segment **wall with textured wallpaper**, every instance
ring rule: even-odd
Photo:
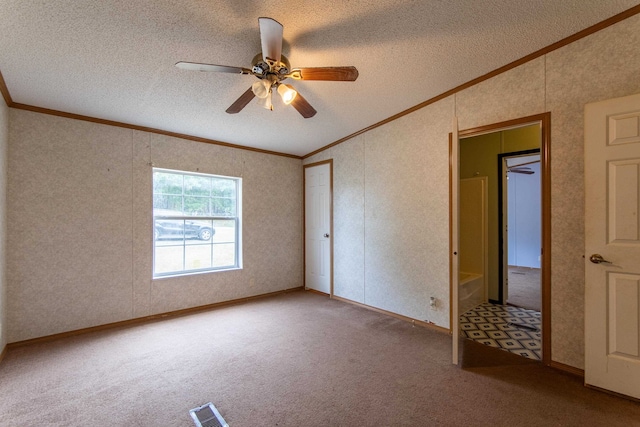
[[[334,295],[448,328],[449,324],[449,162],[448,134],[452,127],[453,97],[441,101],[305,159],[306,164],[330,158],[334,158]],[[431,296],[436,297],[436,309],[431,309],[428,302]]]
[[[19,110],[9,109],[9,126],[8,231],[8,282],[7,305],[8,341],[12,342],[160,313],[273,292],[302,286],[302,165],[300,160],[190,141],[154,134]],[[243,177],[243,269],[239,270],[152,280],[151,164],[157,167]]]
[[[640,16],[634,16],[594,34],[464,90],[410,114],[305,159],[305,164],[329,158],[334,158],[334,292],[338,296],[421,320],[428,320],[444,327],[449,327],[448,242],[448,134],[451,130],[451,117],[455,108],[461,130],[551,111],[551,215],[552,361],[579,368],[584,368],[584,199],[583,176],[583,110],[586,103],[640,92]],[[435,295],[439,304],[436,311],[428,309],[428,298]]]
[[[4,101],[0,101],[0,352],[3,351],[8,341],[7,336],[7,331],[6,282],[6,236],[7,232],[6,221],[6,198],[7,176],[7,150],[9,137],[8,132],[9,109]]]

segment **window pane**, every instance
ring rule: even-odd
[[[176,194],[181,195],[183,192],[183,175],[179,174],[163,172],[153,172],[153,194]]]
[[[214,245],[213,260],[213,265],[216,267],[220,267],[234,265],[237,263],[236,256],[236,220],[216,220],[214,223],[216,229],[216,233],[213,240]]]
[[[236,238],[235,220],[215,220],[214,223],[215,230],[215,234],[213,237],[213,243],[234,243]]]
[[[236,216],[236,198],[237,186],[235,180],[223,179],[214,179],[213,183],[212,200],[211,199],[213,215],[218,216]]]
[[[212,178],[202,176],[184,175],[184,195],[194,195],[205,196],[209,197],[211,194],[211,186]]]
[[[154,212],[154,215],[175,215],[179,216],[183,215],[182,210],[183,200],[183,196],[156,194],[154,194],[153,199],[153,206],[155,211],[159,210],[172,211],[170,212]]]
[[[184,209],[185,215],[194,216],[211,216],[210,207],[210,197],[186,196],[184,198]]]
[[[155,240],[166,239],[178,239],[182,240],[184,237],[184,220],[156,219],[154,232]]]
[[[156,246],[155,253],[155,258],[154,273],[159,274],[180,271],[184,270],[183,266],[184,246],[161,246],[163,247]]]
[[[212,244],[200,244],[198,245],[191,245],[185,247],[185,270],[195,270],[204,268],[208,268],[212,267],[211,257],[212,249]]]
[[[236,215],[236,203],[235,198],[212,198],[213,212],[213,216],[227,216],[231,217]]]
[[[212,196],[223,197],[235,197],[236,191],[236,184],[235,180],[219,178],[213,178],[213,189]]]
[[[236,265],[235,254],[235,243],[223,243],[213,245],[213,267],[219,267],[232,266]]]
[[[210,241],[216,230],[213,228],[211,220],[185,220],[185,237],[191,241],[192,240],[197,239],[196,242],[206,241]]]

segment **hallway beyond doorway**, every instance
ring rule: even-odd
[[[536,268],[508,266],[508,287],[509,287],[507,304],[530,310],[541,311],[541,286],[540,269]]]

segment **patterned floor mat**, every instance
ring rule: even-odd
[[[484,303],[464,313],[460,318],[460,327],[463,336],[479,343],[497,348],[535,360],[542,360],[540,321],[540,312],[517,307],[487,303]]]

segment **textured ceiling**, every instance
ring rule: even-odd
[[[385,1],[273,0],[58,0],[54,1],[6,0],[0,1],[0,70],[14,102],[283,153],[304,155],[538,50],[638,4],[637,0],[458,0]],[[254,100],[236,116],[224,112],[256,79],[248,75],[190,72],[173,67],[177,60],[246,67],[260,50],[259,16],[273,17],[284,25],[284,53],[294,67],[355,65],[361,74],[356,82],[295,81],[291,82],[318,112],[314,118],[304,119],[292,108],[274,99],[274,111],[264,110]]]

